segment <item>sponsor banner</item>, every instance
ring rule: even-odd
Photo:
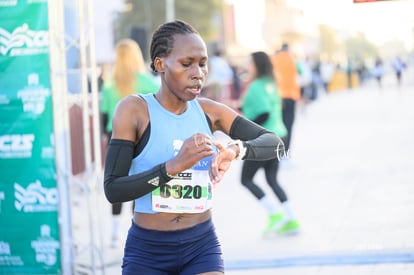
[[[47,0],[0,0],[0,148],[0,274],[61,274],[61,246],[59,236],[58,211],[58,196],[54,144],[52,95],[50,80],[48,18]]]

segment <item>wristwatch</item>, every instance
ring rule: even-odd
[[[226,145],[228,146],[233,145],[237,145],[239,148],[239,153],[236,157],[235,160],[242,160],[244,157],[246,153],[247,149],[244,144],[241,140],[232,140]]]

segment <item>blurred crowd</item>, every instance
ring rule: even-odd
[[[402,85],[404,72],[407,69],[409,62],[396,55],[394,59],[385,61],[379,56],[372,62],[367,62],[363,60],[349,58],[346,64],[341,64],[325,59],[295,56],[295,60],[298,74],[297,81],[300,88],[301,102],[308,103],[314,101],[322,94],[341,90],[351,89],[364,84],[368,81],[372,80],[378,83],[380,89],[382,85],[382,79],[385,75],[390,73],[395,75],[395,82],[398,87]],[[220,50],[215,50],[209,57],[209,72],[207,80],[203,90],[203,96],[217,100],[237,109],[238,109],[242,97],[250,80],[248,75],[247,62],[242,58],[235,59],[227,56]],[[104,81],[111,74],[114,64],[105,63],[98,66],[99,71],[98,86],[99,93],[102,91]],[[273,53],[268,53],[271,58],[278,50]],[[153,77],[157,80],[158,76],[154,73]]]

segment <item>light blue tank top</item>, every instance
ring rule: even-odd
[[[140,154],[132,160],[132,162],[129,173],[131,175],[146,171],[161,163],[173,158],[177,154],[181,147],[183,141],[196,133],[204,133],[212,137],[211,129],[210,129],[204,112],[196,99],[188,102],[186,111],[183,114],[177,115],[163,108],[155,98],[153,94],[140,95],[147,103],[149,113],[150,125],[150,134],[148,142]],[[144,213],[158,213],[152,210],[152,194],[150,193],[135,200],[135,206],[134,211]],[[208,170],[211,162],[211,156],[195,165],[192,169],[197,170]]]

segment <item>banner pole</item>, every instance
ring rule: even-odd
[[[54,132],[56,163],[57,182],[59,197],[59,217],[61,248],[61,257],[62,273],[70,275],[74,273],[73,266],[73,251],[72,226],[70,210],[70,203],[69,184],[71,172],[71,155],[67,98],[66,62],[65,51],[63,17],[64,19],[63,8],[63,0],[53,0],[48,2],[49,33],[50,39],[50,60],[53,109]]]
[[[97,264],[95,252],[99,254],[100,252],[96,245],[95,238],[95,223],[92,211],[94,211],[90,206],[93,198],[96,192],[95,172],[92,166],[92,148],[91,139],[90,114],[89,109],[90,109],[88,85],[87,62],[87,53],[86,49],[87,47],[85,35],[85,3],[81,0],[76,1],[79,18],[79,49],[80,57],[81,85],[82,88],[81,93],[82,102],[83,128],[84,141],[85,175],[91,176],[91,180],[87,180],[88,199],[87,197],[88,207],[89,230],[89,234],[91,245],[90,249],[91,263],[91,268],[94,275],[97,271]],[[95,80],[90,79],[91,83]]]
[[[95,38],[93,8],[93,1],[89,0],[87,3],[87,16],[88,20],[87,23],[89,32],[89,59],[91,83],[91,103],[92,107],[93,129],[94,160],[94,167],[96,183],[95,190],[95,205],[97,205],[96,221],[98,225],[98,245],[101,249],[102,273],[104,275],[106,274],[105,265],[105,249],[102,249],[104,244],[103,239],[102,227],[99,226],[102,222],[101,203],[100,195],[103,195],[103,191],[102,184],[103,180],[102,155],[102,147],[100,111],[99,105],[100,101],[98,93],[98,84],[97,82],[98,78],[97,74],[95,50],[96,49]]]

